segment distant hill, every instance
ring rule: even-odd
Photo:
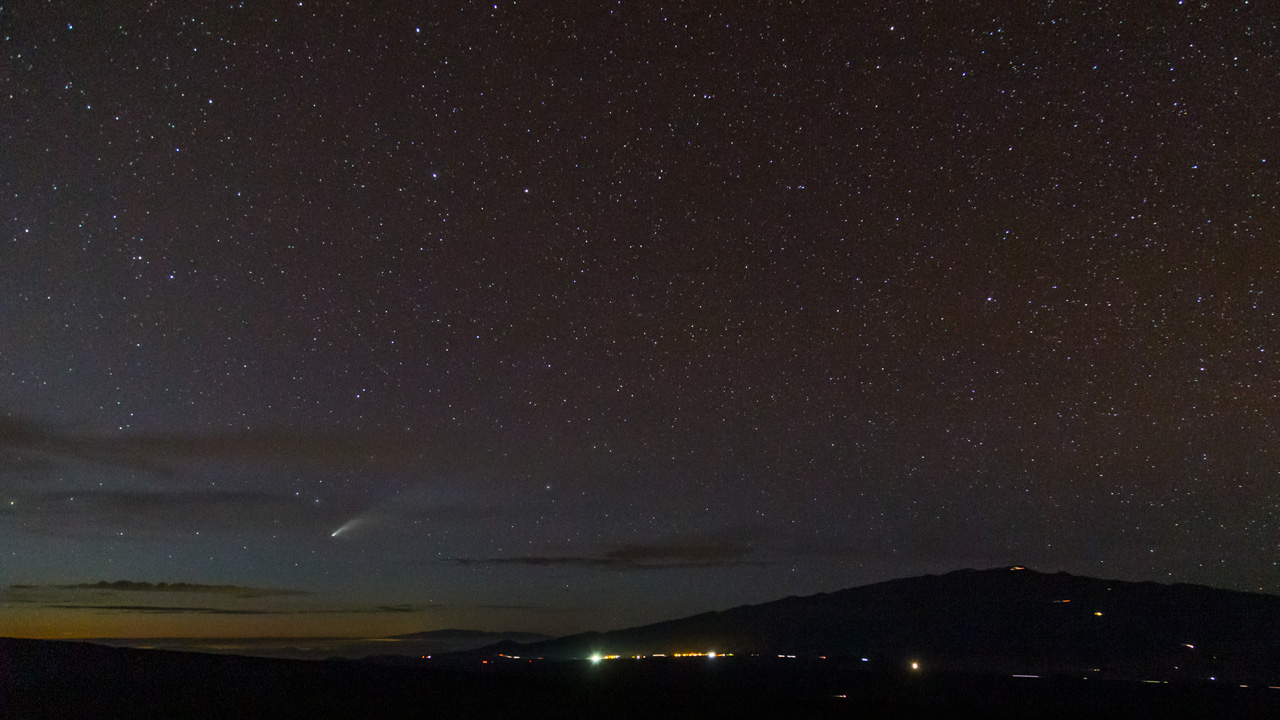
[[[97,638],[94,643],[111,646],[294,659],[345,658],[349,659],[376,658],[386,663],[397,658],[403,661],[450,653],[462,652],[502,642],[534,642],[548,640],[551,636],[534,633],[504,631],[497,632],[463,629],[445,629],[379,638],[305,637],[287,638]]]
[[[920,662],[924,668],[979,671],[1090,674],[1110,677],[1197,679],[1217,677],[1270,682],[1280,681],[1280,597],[1183,584],[1134,583],[1015,568],[969,570],[885,582],[805,597],[794,597],[606,633],[588,633],[525,645],[504,644],[486,649],[544,658],[583,658],[594,654],[627,656],[715,651],[719,653],[864,658],[873,664]]]
[[[445,642],[468,642],[479,641],[483,643],[493,643],[505,640],[524,643],[538,642],[551,639],[552,636],[535,633],[506,631],[496,632],[462,629],[443,629],[391,636],[390,639],[399,640],[425,640]]]

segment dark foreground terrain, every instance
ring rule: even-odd
[[[0,639],[0,718],[200,717],[269,718],[494,717],[767,717],[790,718],[834,717],[1223,718],[1280,717],[1280,689],[1205,681],[1160,684],[1063,676],[1035,678],[868,668],[857,659],[699,658],[587,661],[468,660],[444,667],[397,667],[349,661],[302,661],[117,648],[70,642]]]
[[[1196,682],[1213,677],[1238,684],[1280,685],[1280,597],[1183,584],[1136,583],[1055,573],[1049,574],[1018,567],[954,572],[896,580],[804,597],[794,597],[604,633],[588,633],[521,645],[493,646],[490,651],[533,657],[572,659],[598,654],[625,656],[715,651],[734,654],[869,657],[878,665],[900,665],[916,658],[934,670],[995,675],[1029,674],[1078,676],[1100,670],[1106,679]]]

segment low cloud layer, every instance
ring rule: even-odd
[[[168,538],[190,535],[196,532],[232,532],[268,528],[275,532],[282,531],[320,533],[351,511],[340,503],[315,503],[313,499],[273,493],[217,490],[110,490],[83,489],[73,491],[12,493],[13,503],[0,506],[0,518],[11,517],[13,527],[29,534],[64,537],[128,534]]]
[[[395,469],[422,466],[425,462],[440,461],[417,438],[387,434],[353,433],[340,434],[316,430],[270,429],[201,434],[101,434],[64,432],[24,418],[0,415],[0,456],[16,468],[47,469],[70,463],[122,468],[166,475],[198,463],[227,463],[308,468],[335,472],[356,469]],[[460,438],[436,438],[431,447],[457,449],[467,444]]]
[[[191,614],[196,615],[292,616],[360,614],[410,614],[443,609],[548,611],[568,611],[564,608],[546,608],[538,606],[495,604],[408,603],[337,607],[318,605],[316,594],[305,590],[178,582],[140,582],[119,580],[66,584],[10,584],[0,597],[0,605],[19,605],[54,610],[87,611],[149,615]],[[176,597],[206,598],[208,604],[165,604],[159,599]],[[156,599],[160,604],[149,604]]]
[[[194,593],[232,596],[238,598],[249,598],[308,595],[312,593],[299,590],[254,587],[231,585],[214,585],[179,582],[175,583],[154,583],[119,580],[51,586],[63,590],[86,590],[120,592],[165,593]],[[31,586],[13,585],[14,589],[25,588],[34,589],[39,586]]]
[[[98,604],[49,603],[42,607],[54,609],[146,614],[192,614],[215,615],[317,615],[383,613],[414,613],[426,610],[428,606],[412,605],[382,606],[359,608],[283,609],[225,608],[190,606]]]
[[[4,604],[35,606],[51,609],[150,613],[257,614],[275,614],[291,610],[287,605],[291,600],[313,595],[305,590],[221,584],[209,584],[178,582],[141,582],[125,580],[105,581],[65,584],[10,584],[0,598]],[[177,605],[151,604],[155,599],[175,597],[199,599],[202,605]],[[274,606],[254,606],[253,602],[265,600]],[[247,606],[242,601],[251,601]]]
[[[451,561],[464,566],[479,565],[510,566],[567,566],[590,567],[613,570],[652,570],[678,568],[704,568],[725,567],[749,564],[761,564],[760,561],[747,559],[752,550],[745,545],[724,543],[701,544],[630,545],[610,550],[595,556],[562,555],[479,558],[455,558]]]

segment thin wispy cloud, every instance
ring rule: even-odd
[[[43,606],[51,609],[96,611],[118,613],[155,614],[247,615],[321,615],[387,613],[414,613],[424,611],[428,606],[405,605],[352,608],[264,609],[246,608],[226,608],[190,606],[101,604],[48,603]]]
[[[81,610],[89,609],[156,613],[167,612],[205,612],[223,614],[258,614],[295,609],[289,606],[297,599],[312,596],[310,591],[288,588],[178,582],[144,582],[124,580],[104,581],[52,584],[12,584],[6,587],[0,597],[4,604],[36,605],[52,609]],[[155,600],[178,597],[197,600],[201,605],[171,606]],[[270,603],[267,607],[260,606],[262,602]]]
[[[66,584],[50,586],[61,590],[82,590],[139,593],[193,593],[232,596],[238,598],[249,598],[310,595],[307,591],[288,589],[266,588],[230,585],[213,585],[181,582],[171,583],[162,582],[156,583],[120,580],[116,581],[99,581],[95,583]],[[10,588],[38,589],[40,586],[27,586],[14,585]]]
[[[612,570],[653,570],[679,568],[706,568],[725,567],[762,563],[748,558],[752,551],[744,544],[715,544],[629,545],[609,550],[598,555],[531,555],[508,557],[470,558],[452,558],[452,562],[463,566],[481,565],[504,566],[566,566],[591,567]]]
[[[169,474],[199,463],[228,463],[307,468],[331,472],[359,469],[395,470],[443,462],[442,450],[453,452],[471,445],[463,438],[433,437],[429,444],[417,437],[387,433],[341,433],[312,429],[287,429],[271,428],[218,433],[127,434],[75,433],[52,428],[25,418],[0,415],[0,456],[31,469],[56,467],[60,464],[75,463]]]
[[[87,610],[105,612],[111,612],[145,614],[196,614],[219,615],[268,615],[295,614],[288,611],[228,608],[177,606],[123,605],[94,604],[49,603],[42,606],[49,609],[72,610]]]
[[[96,611],[107,613],[228,615],[272,615],[285,616],[363,614],[410,614],[436,610],[463,609],[486,609],[556,611],[560,608],[519,605],[432,602],[383,604],[359,606],[317,606],[317,594],[306,590],[235,585],[176,582],[143,582],[119,580],[62,584],[9,584],[0,597],[4,604],[32,605],[55,610]],[[206,598],[209,604],[181,604],[149,603],[163,597]]]
[[[63,537],[89,537],[105,534],[115,536],[124,530],[129,536],[180,537],[199,531],[206,533],[264,530],[320,533],[351,511],[340,502],[315,503],[312,498],[264,492],[218,490],[163,489],[116,490],[88,489],[56,491],[16,492],[9,495],[14,504],[0,505],[0,518],[12,518],[14,527],[27,534]]]

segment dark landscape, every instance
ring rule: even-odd
[[[993,717],[1262,717],[1280,710],[1280,597],[1184,585],[1133,583],[1040,572],[1017,567],[913,578],[710,613],[638,628],[527,643],[508,640],[480,649],[427,658],[398,655],[308,661],[106,647],[87,643],[8,639],[0,641],[4,717],[379,717],[484,716],[493,717],[879,717],[966,715]],[[420,635],[474,639],[487,633],[443,631]]]
[[[539,633],[501,632],[447,629],[384,637],[364,638],[342,637],[251,637],[229,638],[92,638],[91,642],[107,646],[242,655],[279,658],[319,660],[333,658],[360,659],[372,656],[419,657],[471,650],[505,641],[533,642],[552,638]]]
[[[303,661],[110,648],[82,643],[4,639],[0,641],[0,661],[5,665],[0,712],[7,718],[121,717],[304,718],[422,717],[675,717],[1025,717],[1029,718],[1122,717],[1270,717],[1280,709],[1276,690],[1207,682],[1175,682],[1165,685],[1068,677],[1030,678],[959,673],[935,673],[918,677],[901,670],[868,670],[846,660],[739,658],[624,662],[595,666],[586,661],[527,663],[514,661],[438,669],[388,667],[351,661]]]

